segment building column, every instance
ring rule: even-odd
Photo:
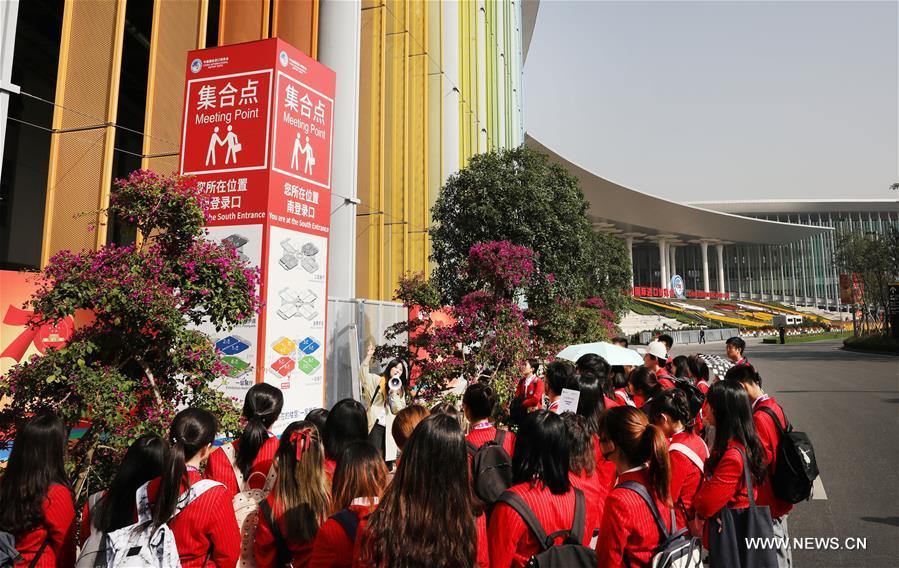
[[[660,287],[664,289],[668,288],[667,268],[666,255],[666,243],[665,239],[659,239],[660,267],[660,280],[661,282]]]
[[[631,265],[630,274],[630,287],[632,291],[635,285],[635,281],[634,274],[635,270],[633,258],[633,250],[634,236],[626,236],[625,240],[628,256]]]
[[[717,256],[718,276],[718,292],[724,295],[725,291],[725,282],[724,259],[723,255],[724,245],[722,244],[717,244],[716,247]]]
[[[700,244],[701,248],[702,258],[703,284],[705,293],[710,291],[709,276],[708,251],[708,242],[702,241]]]
[[[670,260],[669,269],[669,279],[677,274],[676,261],[676,245],[672,244],[668,244],[669,252],[669,256]]]

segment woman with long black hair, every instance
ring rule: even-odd
[[[406,445],[393,480],[384,493],[379,505],[360,526],[358,531],[354,566],[377,568],[405,568],[425,566],[436,568],[467,568],[487,565],[486,525],[470,485],[465,437],[457,421],[446,414],[435,414],[419,423]]]
[[[76,531],[74,503],[65,471],[66,431],[61,421],[53,414],[44,414],[25,420],[18,428],[6,469],[0,481],[0,530],[14,535],[16,548],[23,558],[24,565],[34,568],[67,567],[74,565],[76,548],[75,535]]]
[[[327,517],[330,507],[330,485],[324,469],[324,448],[317,427],[309,421],[298,421],[289,425],[282,434],[275,460],[277,472],[277,480],[273,490],[260,505],[260,512],[254,545],[256,564],[259,568],[281,568],[288,565],[297,566],[307,566],[312,552],[312,545],[319,528]]]
[[[135,492],[147,482],[161,476],[168,448],[161,438],[154,434],[144,434],[134,441],[126,452],[112,481],[108,490],[91,496],[85,504],[81,521],[81,542],[85,543],[92,533],[108,533],[133,524],[136,517]]]
[[[178,413],[173,420],[169,435],[170,450],[164,464],[161,477],[148,482],[147,493],[152,513],[153,530],[164,524],[173,532],[182,568],[200,568],[211,564],[220,568],[231,568],[237,564],[241,546],[241,538],[232,503],[232,495],[222,483],[203,479],[199,469],[202,461],[209,456],[218,426],[216,418],[209,412],[201,409],[189,408]],[[184,502],[187,493],[195,485],[206,489],[195,492],[196,497],[177,513],[179,503]]]
[[[328,414],[322,434],[325,453],[325,470],[329,478],[333,477],[337,464],[337,460],[345,448],[356,441],[366,441],[368,436],[368,429],[365,409],[361,402],[348,398],[338,401]]]
[[[582,492],[572,486],[569,476],[570,446],[565,424],[560,416],[546,410],[539,410],[527,415],[522,422],[518,433],[513,461],[513,485],[507,492],[533,512],[547,534],[572,530],[575,513],[576,494]],[[507,503],[504,496],[495,506],[491,514],[488,528],[491,566],[523,568],[531,557],[543,549],[514,507]],[[589,544],[592,531],[587,530],[598,524],[590,515],[591,509],[585,507],[584,532],[574,535],[585,546]]]
[[[368,427],[373,445],[383,454],[385,461],[390,462],[396,459],[398,452],[395,442],[391,436],[393,421],[397,413],[405,407],[409,385],[405,362],[400,359],[393,359],[387,363],[380,375],[370,373],[369,368],[375,349],[371,343],[359,368],[359,375],[363,400],[367,409]]]
[[[605,458],[599,448],[599,421],[605,409],[618,406],[618,402],[609,398],[606,393],[611,389],[610,374],[611,368],[603,357],[593,354],[587,354],[580,357],[577,362],[576,387],[580,393],[578,401],[577,414],[586,419],[586,427],[592,438],[593,442],[596,465],[595,470],[599,482],[608,491],[614,483],[615,477],[615,465]]]
[[[661,430],[649,422],[645,413],[633,407],[624,406],[611,409],[603,415],[601,422],[601,447],[606,457],[616,464],[619,484],[608,494],[599,533],[598,564],[599,568],[616,568],[620,566],[649,567],[654,552],[660,544],[659,528],[647,503],[635,490],[620,485],[626,481],[641,485],[654,502],[670,534],[676,528],[670,525],[670,470],[667,443]]]
[[[636,407],[641,409],[650,402],[665,389],[659,382],[654,372],[645,367],[638,367],[629,375],[629,382],[631,394]]]
[[[710,519],[725,507],[732,509],[744,509],[751,505],[744,474],[744,463],[748,466],[754,499],[756,488],[764,481],[766,473],[765,454],[755,430],[749,397],[738,381],[718,381],[709,389],[707,414],[705,418],[708,424],[715,427],[715,439],[710,458],[706,464],[705,479],[694,499],[695,512],[702,518]],[[711,530],[711,523],[707,523],[706,533]]]
[[[229,490],[232,496],[247,488],[261,488],[264,484],[272,464],[273,457],[278,447],[278,440],[270,430],[280,414],[283,406],[283,392],[276,387],[265,383],[258,383],[249,389],[245,397],[242,414],[247,423],[243,431],[237,439],[217,449],[210,455],[205,473],[206,478],[220,482]]]

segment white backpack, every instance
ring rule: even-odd
[[[236,463],[236,456],[233,444],[229,443],[221,447],[232,467],[240,491],[233,498],[232,502],[239,529],[241,534],[241,554],[237,566],[241,568],[256,568],[254,549],[255,536],[259,517],[259,504],[266,499],[273,487],[277,476],[274,462],[265,478],[264,486],[259,489],[250,488],[249,481],[255,476],[263,476],[261,472],[252,472],[245,480],[240,469]]]
[[[174,536],[167,524],[190,504],[208,490],[223,484],[210,480],[203,479],[192,485],[189,490],[179,496],[175,511],[168,521],[153,530],[147,490],[149,481],[139,488],[136,495],[138,515],[137,523],[109,533],[106,540],[107,565],[112,568],[180,568],[181,564]]]

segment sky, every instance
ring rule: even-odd
[[[547,146],[593,173],[631,188],[680,202],[758,199],[820,199],[899,198],[899,192],[888,189],[899,175],[899,2],[727,1],[584,1],[542,0],[524,70],[523,98],[525,130]]]

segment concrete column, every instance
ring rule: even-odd
[[[632,290],[635,284],[634,279],[634,273],[635,269],[633,259],[633,247],[634,237],[629,236],[625,238],[626,247],[629,259],[631,265],[630,276],[630,286]]]
[[[668,288],[666,243],[665,239],[659,239],[660,265],[660,280],[661,282],[660,287],[664,289]]]
[[[676,261],[676,245],[672,244],[668,244],[669,252],[669,256],[670,260],[669,271],[670,272],[669,279],[677,274]]]
[[[318,52],[320,61],[335,71],[337,76],[334,112],[334,138],[340,142],[334,145],[332,159],[332,188],[333,192],[329,254],[329,295],[341,298],[355,298],[356,266],[356,217],[359,109],[359,54],[362,6],[360,0],[342,1],[327,0],[319,3],[319,39]]]
[[[717,256],[718,276],[718,292],[724,294],[725,292],[725,281],[724,260],[723,251],[725,246],[721,244],[717,244],[716,247]]]
[[[708,252],[708,242],[702,241],[700,244],[701,248],[702,258],[703,282],[705,292],[710,292],[709,275]]]

